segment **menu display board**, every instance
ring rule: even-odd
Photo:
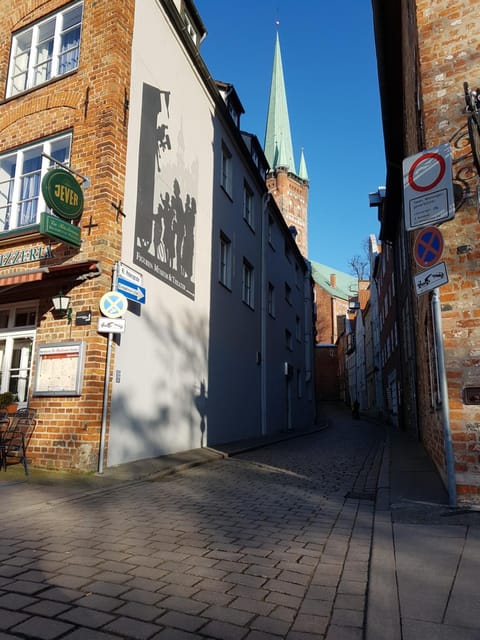
[[[35,380],[33,392],[33,396],[79,396],[81,392],[85,355],[85,342],[67,342],[63,343],[40,345],[38,348]]]

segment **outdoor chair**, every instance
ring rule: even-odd
[[[3,422],[4,426],[2,434],[0,436],[0,459],[1,465],[6,472],[10,460],[16,460],[17,463],[22,462],[25,470],[25,474],[28,475],[28,469],[27,450],[30,439],[36,423],[35,419],[36,411],[31,409],[20,409]]]

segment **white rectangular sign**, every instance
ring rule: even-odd
[[[452,168],[450,143],[444,143],[438,146],[403,159],[404,209],[405,225],[407,230],[413,230],[434,224],[438,224],[454,218],[455,210],[452,175]]]
[[[97,331],[101,333],[123,333],[125,330],[125,318],[118,318],[98,317],[98,326]]]
[[[415,275],[414,278],[417,295],[421,295],[430,291],[444,284],[448,283],[448,276],[445,262],[441,262]]]
[[[135,284],[142,286],[143,284],[143,275],[139,272],[135,270],[121,262],[118,262],[118,276],[125,279],[130,281]]]

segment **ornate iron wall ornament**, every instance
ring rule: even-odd
[[[468,82],[463,82],[466,106],[466,110],[468,115],[467,123],[470,143],[472,151],[473,160],[478,173],[480,176],[480,89],[473,90],[469,89]]]

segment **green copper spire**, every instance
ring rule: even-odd
[[[303,180],[308,181],[308,176],[304,154],[303,148],[302,147],[301,153],[299,169],[299,173],[298,176]]]
[[[289,171],[295,174],[295,167],[288,112],[278,31],[276,38],[270,94],[264,148],[265,155],[272,169],[279,167],[277,166],[287,167]]]

